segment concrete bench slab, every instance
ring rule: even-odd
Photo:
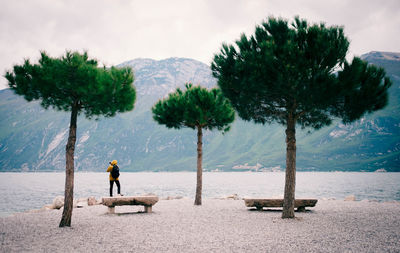
[[[255,207],[259,210],[262,210],[263,207],[283,207],[283,199],[244,199],[246,207]],[[305,207],[314,207],[316,204],[318,200],[316,199],[295,199],[295,208],[297,208],[297,211],[305,211]]]
[[[103,197],[102,200],[102,204],[108,207],[108,212],[111,213],[115,213],[115,206],[132,205],[140,205],[144,206],[146,214],[147,213],[151,213],[152,211],[152,206],[156,204],[158,202],[159,198],[156,196],[118,196],[116,197]]]

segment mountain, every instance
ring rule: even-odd
[[[215,82],[207,65],[191,59],[171,58],[160,61],[148,59],[138,59],[120,64],[120,66],[131,66],[135,71],[135,85],[137,92],[137,99],[134,110],[128,113],[120,114],[115,117],[89,121],[82,116],[78,117],[77,132],[77,140],[75,154],[75,166],[78,171],[102,171],[107,165],[109,160],[117,159],[122,168],[133,170],[189,170],[187,160],[191,159],[192,152],[191,148],[193,140],[190,130],[174,131],[158,125],[153,121],[150,109],[155,102],[178,87],[183,87],[186,82],[191,82],[208,87],[215,86]],[[28,103],[21,97],[14,95],[12,91],[8,89],[0,91],[0,114],[3,118],[0,128],[0,171],[11,171],[65,170],[65,146],[68,133],[70,113],[42,109],[37,101]]]
[[[164,60],[158,61],[150,59],[144,59],[141,58],[125,62],[116,67],[130,67],[134,69],[135,80],[134,84],[136,88],[138,98],[135,110],[138,109],[148,111],[157,100],[165,96],[179,87],[184,87],[185,82],[191,82],[195,84],[200,84],[205,87],[209,88],[215,86],[215,79],[211,76],[210,69],[208,66],[202,63],[191,59],[181,58],[171,58]]]
[[[154,103],[187,82],[192,82],[209,88],[216,86],[216,81],[212,76],[209,66],[195,60],[182,58],[170,58],[159,61],[148,59],[137,59],[119,64],[134,68],[137,100],[133,111],[110,118],[101,118],[97,120],[87,120],[81,115],[78,119],[77,145],[75,152],[75,166],[77,171],[104,171],[109,160],[117,159],[122,170],[137,171],[196,171],[196,132],[190,129],[172,130],[156,124],[152,117],[150,109]],[[393,82],[390,92],[390,103],[385,109],[369,115],[350,125],[344,125],[337,121],[330,126],[317,131],[297,129],[297,170],[335,171],[374,171],[380,169],[388,171],[400,171],[400,53],[372,52],[361,56],[369,62],[384,67]],[[21,97],[13,94],[10,89],[0,91],[0,115],[2,119],[0,126],[0,171],[20,171],[65,170],[65,147],[70,113],[42,109],[38,102],[27,102]],[[237,119],[229,132],[224,135],[216,131],[205,131],[203,143],[203,166],[205,170],[244,171],[284,170],[286,153],[284,127],[277,125],[257,125]]]

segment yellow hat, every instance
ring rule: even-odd
[[[111,165],[116,165],[117,164],[117,160],[113,160],[111,163]]]

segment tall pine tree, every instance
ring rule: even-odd
[[[248,37],[243,34],[234,46],[223,44],[220,53],[215,55],[211,68],[224,95],[229,98],[241,118],[245,120],[263,124],[275,122],[286,126],[286,172],[283,209],[282,218],[294,218],[295,181],[296,169],[296,137],[295,133],[296,125],[306,128],[318,129],[331,123],[334,118],[341,118],[346,123],[350,123],[368,113],[381,109],[387,104],[388,98],[387,90],[391,84],[383,69],[370,65],[356,57],[349,64],[346,59],[349,43],[341,27],[334,26],[328,27],[324,24],[310,24],[305,20],[296,17],[290,25],[287,20],[271,17],[260,25],[256,27],[254,35]]]
[[[197,130],[197,180],[195,200],[194,205],[202,205],[202,143],[203,129],[213,130],[214,129],[225,131],[229,131],[229,124],[234,121],[234,110],[231,106],[229,100],[223,97],[220,90],[215,88],[210,90],[187,83],[185,92],[178,88],[174,93],[170,93],[168,98],[159,101],[152,107],[153,116],[154,120],[168,128],[180,129],[186,127]]]
[[[73,206],[74,171],[74,156],[78,115],[83,112],[87,118],[90,118],[102,115],[106,117],[114,116],[117,112],[123,112],[133,110],[136,94],[133,84],[133,74],[130,68],[119,69],[112,67],[109,69],[97,67],[97,61],[89,58],[87,53],[69,52],[67,51],[65,55],[59,58],[51,58],[44,52],[41,53],[41,57],[38,64],[31,64],[29,60],[25,60],[24,65],[15,65],[12,71],[5,74],[7,80],[10,87],[16,94],[24,96],[27,101],[40,100],[43,107],[46,108],[52,107],[56,109],[71,112],[68,141],[66,147],[66,166],[65,199],[63,214],[59,225],[60,227],[71,226],[71,222]]]

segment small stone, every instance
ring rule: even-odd
[[[64,197],[62,196],[58,196],[54,198],[53,203],[53,205],[52,203],[54,209],[61,209],[59,208],[63,207],[64,203]]]
[[[88,206],[91,206],[99,204],[98,203],[95,197],[92,196],[87,199]]]
[[[183,199],[183,197],[181,196],[168,196],[162,199],[165,200],[174,200]]]
[[[382,203],[396,204],[399,204],[400,202],[395,200],[391,200],[393,201],[386,201]]]
[[[78,202],[76,205],[77,208],[82,208],[86,206],[88,206],[87,201],[83,202]]]
[[[40,209],[43,210],[50,210],[54,209],[54,208],[53,204],[49,204],[44,206]]]
[[[237,194],[233,194],[229,196],[227,196],[227,199],[239,200],[239,198]]]
[[[343,200],[346,201],[356,201],[356,199],[354,195],[350,195],[348,196]]]

